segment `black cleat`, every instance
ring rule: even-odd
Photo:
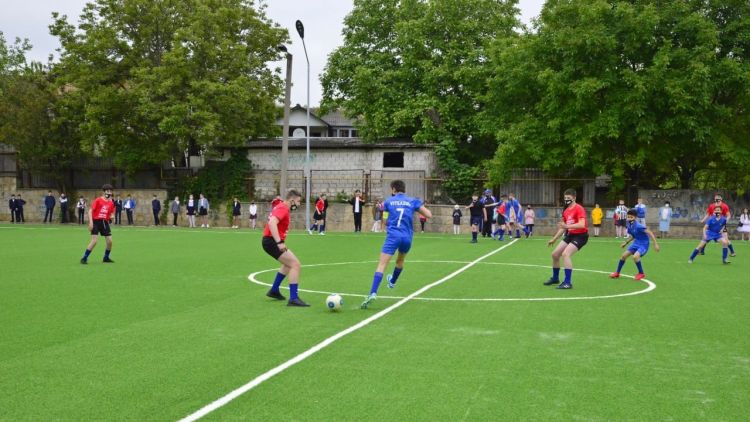
[[[552,278],[543,283],[546,287],[547,286],[553,285],[560,284],[560,281]]]
[[[288,302],[287,306],[298,307],[309,307],[310,305],[306,303],[299,298],[295,298],[297,299],[290,299]]]
[[[281,300],[286,300],[286,297],[282,295],[279,291],[269,290],[266,294],[266,296],[274,299]]]
[[[111,259],[109,258],[104,258],[102,262],[105,263],[113,263],[116,262]]]
[[[571,283],[569,282],[564,282],[555,288],[560,289],[572,289],[573,287]]]
[[[87,259],[85,258],[81,258],[80,263],[83,264],[87,264]]]

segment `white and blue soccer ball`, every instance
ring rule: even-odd
[[[329,310],[334,311],[340,311],[343,305],[343,299],[341,295],[335,293],[330,295],[326,299],[326,305]]]

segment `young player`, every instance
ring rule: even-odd
[[[487,212],[485,207],[479,201],[478,193],[477,195],[476,193],[472,195],[472,202],[466,207],[470,212],[470,222],[472,233],[472,238],[471,243],[478,243],[478,232],[483,222],[487,217]]]
[[[521,238],[521,226],[522,210],[520,202],[515,197],[514,193],[509,193],[507,198],[506,207],[506,224],[508,229],[509,239],[512,239],[512,231],[515,227],[516,238]]]
[[[423,216],[429,218],[433,215],[423,204],[420,199],[410,197],[405,195],[405,183],[400,180],[395,180],[390,184],[393,196],[385,200],[383,205],[389,212],[388,231],[381,252],[378,264],[374,275],[370,293],[360,307],[365,310],[377,297],[377,292],[387,266],[394,253],[398,252],[395,269],[387,278],[388,288],[394,288],[404,266],[404,260],[412,245],[413,233],[413,215],[415,211]]]
[[[627,231],[630,236],[620,247],[625,248],[632,240],[633,243],[622,255],[617,267],[617,271],[610,274],[609,278],[618,278],[625,262],[629,256],[633,255],[633,260],[637,266],[638,272],[634,278],[636,280],[642,280],[645,276],[641,262],[641,258],[649,251],[650,241],[653,241],[654,249],[659,253],[660,247],[657,242],[655,235],[644,225],[637,221],[637,210],[632,209],[627,212],[626,221],[627,219]]]
[[[616,238],[622,237],[625,238],[627,237],[626,223],[626,219],[628,208],[624,204],[624,200],[620,199],[618,206],[614,209],[615,220]]]
[[[637,213],[637,222],[645,226],[646,224],[646,217],[647,207],[644,203],[644,201],[642,198],[638,198],[637,203],[634,207]]]
[[[728,206],[723,200],[721,194],[716,194],[714,198],[714,203],[710,204],[707,208],[706,214],[700,223],[705,223],[715,212],[717,208],[721,208],[721,215],[726,218],[727,221],[731,220],[731,214]],[[735,257],[735,252],[733,246],[728,236],[728,232],[725,228],[722,234],[723,238],[727,241],[730,256]],[[705,244],[700,251],[700,255],[705,255]]]
[[[565,208],[562,215],[562,222],[558,224],[558,231],[548,242],[548,246],[552,245],[559,238],[565,233],[565,236],[552,253],[552,277],[543,285],[552,285],[559,284],[558,289],[572,289],[572,273],[573,269],[571,257],[577,252],[588,242],[588,233],[585,209],[580,205],[576,203],[576,191],[573,189],[567,189],[564,193],[564,200]],[[565,278],[561,284],[559,279],[560,263],[561,256],[565,267]]]
[[[308,228],[308,233],[312,235],[315,230],[319,230],[319,235],[325,235],[325,224],[323,223],[325,219],[325,201],[326,195],[322,193],[318,198],[315,204],[315,209],[313,215],[313,223],[309,229]]]
[[[721,207],[714,207],[714,216],[706,221],[703,230],[703,238],[691,255],[688,262],[692,264],[695,258],[705,246],[708,242],[712,241],[716,242],[720,240],[723,246],[722,253],[722,262],[726,264],[730,263],[727,259],[728,251],[728,239],[724,236],[724,232],[726,229],[727,218],[722,215]]]
[[[279,300],[285,300],[279,289],[281,284],[285,277],[289,277],[290,298],[286,306],[306,307],[310,306],[298,297],[298,282],[301,266],[299,259],[284,245],[290,224],[290,211],[294,211],[299,205],[301,201],[301,194],[294,189],[287,191],[286,200],[278,202],[271,212],[268,223],[264,229],[262,241],[262,246],[265,252],[282,264],[277,273],[273,284],[266,296]]]
[[[88,227],[92,235],[91,240],[87,247],[83,257],[80,260],[81,264],[87,264],[88,257],[97,243],[99,234],[104,236],[106,241],[106,248],[103,260],[104,263],[115,263],[110,259],[110,255],[112,247],[110,221],[115,210],[114,202],[111,200],[113,187],[108,184],[102,185],[103,195],[95,199],[89,209],[89,220]]]
[[[505,195],[501,195],[500,201],[497,207],[494,209],[493,214],[495,219],[496,227],[492,235],[493,239],[497,238],[499,241],[503,241],[504,234],[507,227],[506,220],[506,206],[507,198]],[[510,234],[509,232],[509,237],[513,237]]]

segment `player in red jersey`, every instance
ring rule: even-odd
[[[308,234],[313,234],[315,230],[319,230],[319,235],[325,235],[325,206],[326,194],[324,193],[320,195],[315,204],[315,208],[313,216],[313,223],[308,230]]]
[[[297,257],[286,247],[285,242],[290,223],[290,211],[294,210],[299,206],[301,199],[301,194],[295,190],[289,190],[284,201],[278,202],[272,211],[263,233],[262,244],[264,251],[282,264],[276,276],[273,285],[266,295],[277,300],[283,300],[287,299],[280,293],[279,288],[284,278],[289,277],[290,298],[287,306],[305,307],[310,306],[298,297],[298,282],[301,264]]]
[[[731,214],[728,205],[723,200],[721,195],[717,193],[714,197],[714,203],[709,204],[704,217],[701,221],[702,224],[705,224],[709,217],[713,216],[716,208],[721,208],[721,216],[726,218],[728,222],[731,218]],[[725,227],[722,233],[722,237],[728,244],[729,253],[732,257],[736,256],[733,246],[729,238],[727,229]],[[700,250],[700,255],[705,255],[705,244]]]
[[[571,257],[577,252],[588,242],[588,233],[585,208],[575,202],[576,198],[576,191],[573,189],[567,189],[564,193],[564,202],[566,206],[563,212],[563,221],[558,224],[558,230],[554,237],[548,241],[548,246],[552,245],[558,238],[565,234],[563,239],[557,246],[552,253],[553,266],[552,264],[553,276],[543,285],[550,285],[559,284],[558,289],[572,289],[572,280],[571,282],[573,268]],[[560,263],[561,256],[565,267],[565,278],[561,284],[559,279]]]
[[[106,183],[102,188],[104,193],[102,197],[96,198],[89,210],[89,222],[88,227],[92,236],[91,240],[85,251],[84,256],[80,259],[81,264],[87,264],[87,260],[91,252],[97,243],[99,234],[104,236],[106,241],[106,248],[103,260],[104,263],[115,263],[109,257],[112,248],[112,244],[110,222],[115,209],[115,205],[111,198],[113,187]]]

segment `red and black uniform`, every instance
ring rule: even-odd
[[[114,214],[115,208],[114,202],[110,199],[106,199],[98,196],[94,201],[91,208],[93,221],[92,222],[93,227],[91,231],[91,235],[101,235],[106,237],[111,236],[111,231],[109,222]]]
[[[280,239],[280,243],[284,242],[287,234],[290,223],[290,211],[286,203],[279,202],[273,209],[269,218],[276,217],[279,221],[277,226]],[[283,253],[279,248],[271,233],[269,224],[267,224],[264,229],[262,243],[263,249],[271,256],[275,259],[278,259]]]
[[[729,208],[727,204],[723,202],[722,202],[718,205],[714,203],[709,205],[707,208],[706,214],[710,216],[714,216],[714,211],[716,207],[720,207],[721,209],[721,215],[728,218],[729,214]]]
[[[326,219],[325,218],[325,203],[323,199],[319,198],[316,203],[315,206],[315,210],[313,218],[313,220],[317,221]]]
[[[563,241],[569,244],[574,244],[579,250],[588,242],[588,232],[585,209],[579,204],[576,203],[571,206],[566,208],[563,212],[562,218],[564,223],[570,225],[578,223],[582,218],[584,221],[584,227],[575,229],[567,229]]]

